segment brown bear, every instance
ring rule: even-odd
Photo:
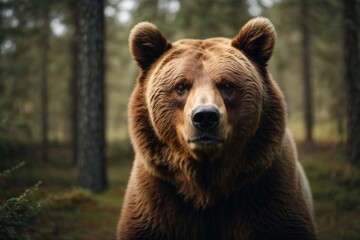
[[[140,23],[132,29],[129,40],[131,53],[141,70],[129,103],[129,129],[136,156],[133,165],[125,196],[117,233],[120,240],[137,239],[201,240],[218,239],[317,239],[312,212],[311,193],[303,170],[297,159],[296,148],[289,131],[285,127],[286,109],[283,95],[267,70],[267,63],[272,54],[276,36],[273,25],[267,18],[256,18],[249,21],[233,39],[213,38],[202,40],[185,39],[172,43],[167,40],[155,25],[147,22]]]

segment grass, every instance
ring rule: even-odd
[[[116,227],[130,170],[132,157],[124,154],[116,148],[110,148],[108,155],[108,167],[109,189],[102,194],[94,194],[76,187],[76,168],[71,164],[69,150],[56,148],[51,151],[52,158],[46,163],[40,161],[35,154],[27,154],[13,159],[0,162],[0,172],[24,160],[26,165],[0,179],[0,200],[3,201],[9,197],[21,195],[27,188],[34,185],[41,179],[42,183],[37,192],[33,193],[31,197],[41,202],[43,209],[30,228],[30,235],[32,239],[111,239],[115,239]],[[320,144],[299,144],[299,156],[308,176],[312,188],[315,208],[315,215],[318,231],[319,239],[330,240],[360,239],[360,171],[348,163],[345,150],[342,145],[330,143]]]

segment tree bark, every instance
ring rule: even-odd
[[[70,79],[70,85],[71,107],[70,119],[71,125],[71,139],[72,157],[72,161],[73,165],[77,165],[78,153],[78,146],[77,148],[78,140],[78,132],[77,128],[78,116],[78,90],[79,68],[80,65],[78,56],[79,54],[78,45],[79,37],[80,39],[79,32],[79,20],[77,8],[77,0],[70,0],[69,5],[72,12],[73,33],[71,45],[71,55],[72,75]]]
[[[79,43],[78,47],[79,53],[79,83],[78,87],[79,91],[78,108],[78,157],[79,185],[84,188],[89,189],[95,192],[101,192],[107,188],[107,184],[105,154],[105,124],[104,83],[104,5],[102,0],[77,0],[79,23]]]
[[[343,0],[343,8],[344,40],[343,42],[345,71],[345,82],[347,94],[347,140],[351,163],[360,166],[360,79],[359,68],[360,64],[359,57],[359,21],[357,0]]]
[[[308,0],[302,0],[301,3],[301,20],[300,18],[301,23],[302,41],[302,68],[303,90],[304,112],[304,121],[306,134],[305,137],[305,141],[309,142],[313,142],[313,90],[311,80],[311,70],[310,45],[309,20],[309,13]]]
[[[41,126],[41,158],[44,162],[48,160],[48,63],[49,59],[48,58],[49,47],[50,25],[49,27],[50,22],[49,9],[46,3],[43,8],[43,25],[42,36],[40,41],[41,47],[40,45],[41,51],[41,75],[40,90]]]

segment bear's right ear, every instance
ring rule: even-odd
[[[160,31],[155,25],[148,22],[141,22],[134,27],[131,31],[129,38],[129,42],[130,50],[135,60],[140,68],[144,70],[146,69],[165,52],[173,46],[166,39]]]

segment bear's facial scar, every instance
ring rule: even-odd
[[[180,145],[182,150],[186,150],[196,159],[217,159],[231,142],[246,144],[258,127],[264,94],[260,76],[255,68],[243,54],[229,44],[218,45],[218,41],[227,41],[224,39],[210,39],[206,40],[193,40],[186,42],[174,43],[172,48],[161,60],[157,65],[154,73],[149,77],[146,92],[146,96],[151,122],[160,140],[175,139],[167,144]]]

